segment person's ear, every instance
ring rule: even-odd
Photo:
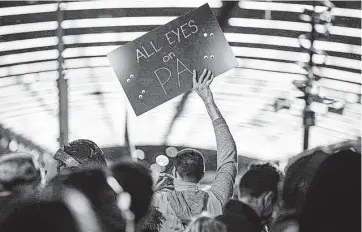
[[[272,213],[274,205],[273,203],[274,203],[275,194],[274,193],[270,191],[271,192],[267,192],[263,199],[264,207],[264,214],[268,215]]]

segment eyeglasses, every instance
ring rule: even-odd
[[[131,195],[127,192],[125,192],[123,188],[117,180],[109,173],[107,173],[107,177],[106,178],[107,182],[110,187],[117,195],[117,206],[120,210],[122,214],[122,216],[126,221],[126,232],[133,232],[135,231],[134,220],[135,217],[133,212],[130,210],[131,204]]]

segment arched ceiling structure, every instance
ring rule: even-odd
[[[58,24],[57,19],[58,3],[44,2],[0,2],[0,124],[17,134],[21,135],[52,153],[58,148],[59,127],[58,116],[58,48],[57,27],[64,28],[64,67],[69,86],[69,139],[89,138],[101,146],[124,145],[125,117],[128,111],[130,141],[135,145],[153,145],[164,144],[197,147],[208,149],[215,148],[215,141],[211,124],[201,101],[193,92],[187,100],[184,110],[173,125],[172,130],[168,132],[182,95],[139,117],[135,116],[115,75],[105,55],[112,50],[185,13],[205,3],[204,1],[103,1],[63,2],[64,21]],[[303,139],[302,112],[305,101],[295,98],[303,94],[293,86],[293,80],[305,80],[307,72],[299,64],[310,60],[308,54],[300,45],[297,37],[312,30],[309,24],[300,18],[305,8],[310,9],[312,2],[304,1],[240,1],[230,13],[224,32],[239,63],[238,67],[216,78],[212,86],[216,101],[225,117],[235,138],[240,154],[260,159],[284,159],[301,151]],[[331,98],[345,101],[343,114],[331,113],[322,105],[316,105],[316,125],[310,131],[310,148],[360,136],[361,118],[361,1],[332,2],[337,6],[331,10],[335,20],[328,37],[318,39],[315,44],[316,49],[323,50],[328,54],[326,63],[318,65],[314,71],[323,78],[317,83],[324,95]],[[291,108],[275,112],[273,105],[277,98],[291,99]],[[220,14],[223,3],[211,0],[210,5],[216,15]],[[319,63],[324,55],[315,55],[314,62]],[[323,33],[323,29],[320,25],[316,32]]]

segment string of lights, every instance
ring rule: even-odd
[[[325,0],[327,1],[313,1],[313,6],[309,9],[305,9],[303,13],[299,16],[301,21],[310,23],[311,27],[311,32],[299,35],[298,40],[301,48],[307,51],[309,55],[309,62],[298,62],[299,65],[307,71],[306,80],[297,80],[292,82],[298,89],[304,93],[304,95],[298,98],[305,100],[305,107],[303,111],[304,138],[303,147],[304,151],[308,149],[309,137],[309,131],[310,127],[315,126],[315,113],[314,104],[319,103],[326,104],[330,112],[342,114],[343,110],[343,105],[341,101],[329,98],[323,95],[322,91],[318,85],[318,81],[322,78],[318,73],[318,66],[325,65],[328,56],[328,52],[318,49],[316,49],[314,45],[317,40],[329,37],[330,35],[330,29],[333,23],[334,19],[332,12],[334,5],[331,1]],[[322,58],[317,63],[315,57],[317,55]]]

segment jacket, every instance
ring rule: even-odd
[[[262,222],[261,220],[254,210],[247,205],[237,200],[230,200],[225,207],[223,215],[217,217],[217,219],[225,224],[227,228],[227,232],[261,232],[263,229]]]
[[[174,180],[174,189],[165,189],[155,192],[153,199],[153,205],[162,213],[165,218],[160,232],[164,232],[183,231],[188,223],[195,217],[204,211],[206,211],[212,216],[216,216],[222,214],[223,207],[232,195],[233,193],[235,179],[237,172],[237,152],[234,140],[224,119],[223,118],[219,118],[213,121],[213,125],[217,144],[217,169],[216,176],[209,190],[205,191],[199,189],[198,184],[176,180]]]

